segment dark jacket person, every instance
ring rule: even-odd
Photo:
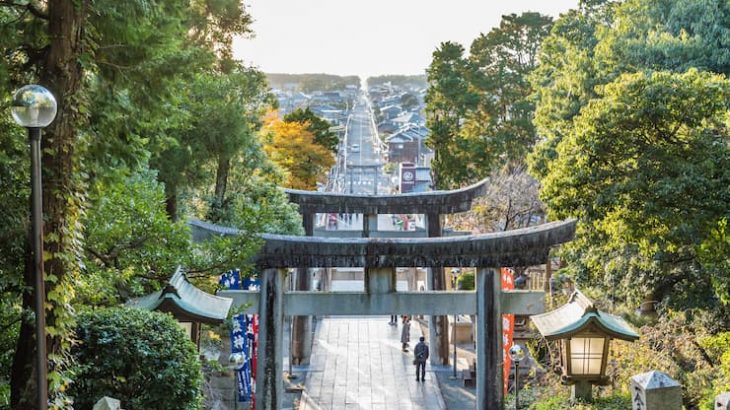
[[[426,362],[429,357],[429,348],[425,341],[425,337],[421,336],[418,343],[414,349],[414,354],[415,358],[414,363],[416,366],[416,381],[425,381],[425,370]],[[420,378],[419,375],[419,369],[420,371]]]

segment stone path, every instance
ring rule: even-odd
[[[412,364],[412,350],[421,334],[420,327],[413,321],[411,328],[411,351],[407,353],[401,351],[400,336],[401,326],[388,326],[389,317],[380,317],[337,317],[325,318],[320,321],[315,336],[312,357],[305,381],[305,390],[301,400],[300,410],[382,410],[409,409],[444,410],[446,407],[433,372],[427,365],[426,382],[415,382],[415,368]]]

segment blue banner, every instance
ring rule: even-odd
[[[241,277],[239,268],[225,273],[221,275],[219,279],[219,283],[223,289],[231,289],[238,290],[242,289],[241,284]]]
[[[231,354],[240,354],[243,358],[242,365],[235,370],[238,389],[238,398],[239,402],[247,402],[251,400],[252,394],[252,375],[251,375],[253,344],[253,337],[252,320],[248,315],[240,314],[232,317],[231,336]]]
[[[231,330],[231,355],[236,354],[242,356],[242,364],[234,370],[236,378],[238,397],[238,402],[247,402],[252,401],[253,397],[254,378],[252,374],[254,365],[255,343],[254,317],[250,315],[239,314],[232,317]],[[234,269],[221,275],[219,279],[219,283],[223,289],[246,290],[260,290],[260,284],[258,280],[247,278],[241,279],[240,270]]]

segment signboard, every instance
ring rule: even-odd
[[[506,397],[508,390],[508,385],[511,368],[511,359],[509,353],[509,351],[512,346],[513,342],[515,315],[513,314],[502,315],[503,354],[504,362],[503,372],[504,388],[504,394]],[[502,290],[512,290],[515,288],[514,283],[514,272],[509,268],[501,268],[501,276]]]
[[[413,192],[415,186],[416,178],[416,168],[415,164],[411,163],[401,163],[400,168],[400,193],[406,193]]]

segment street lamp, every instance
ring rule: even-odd
[[[592,384],[604,385],[609,381],[605,375],[610,340],[614,339],[633,341],[639,339],[639,335],[620,317],[599,311],[591,300],[576,289],[571,296],[567,304],[545,314],[530,316],[544,338],[549,341],[560,340],[561,379],[564,384],[572,385],[571,399],[592,400]]]
[[[36,366],[37,404],[39,409],[43,410],[47,409],[48,398],[47,387],[47,356],[45,326],[45,313],[44,306],[45,296],[43,266],[42,195],[41,166],[41,128],[46,127],[54,120],[57,110],[56,100],[50,91],[39,85],[28,85],[17,90],[13,96],[11,107],[12,117],[17,124],[27,128],[31,150],[31,192],[32,202],[31,213],[34,289],[35,293],[36,339]]]
[[[519,371],[519,362],[525,358],[525,353],[520,345],[514,344],[509,350],[509,354],[511,359],[514,364],[515,390],[515,409],[519,409]]]

